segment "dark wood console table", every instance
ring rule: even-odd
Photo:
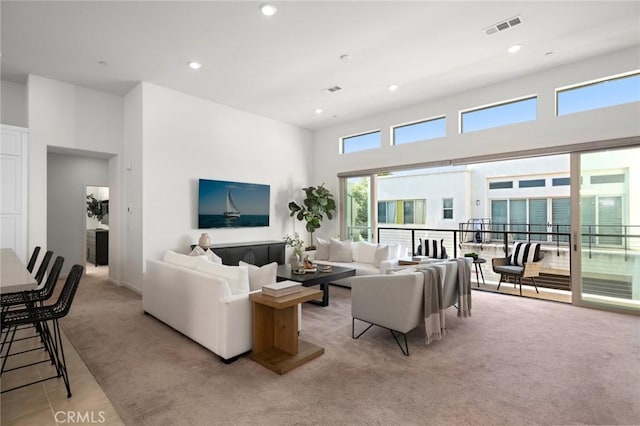
[[[109,254],[109,231],[105,229],[92,229],[87,231],[87,260],[96,266],[101,265],[108,265],[109,261],[108,252]]]
[[[227,265],[236,266],[241,261],[259,266],[265,265],[269,263],[276,262],[279,264],[284,264],[285,256],[285,241],[260,241],[256,242],[246,242],[238,243],[216,244],[209,248],[222,259],[223,264]]]

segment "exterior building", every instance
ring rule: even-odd
[[[398,242],[408,248],[412,247],[410,233],[386,228],[418,229],[416,238],[444,238],[448,253],[453,253],[456,241],[459,254],[475,251],[487,258],[501,257],[504,250],[504,234],[500,231],[510,231],[509,240],[527,240],[543,242],[544,266],[548,271],[569,274],[570,186],[569,155],[552,156],[391,173],[377,177],[377,220],[375,228],[383,228],[380,240]],[[604,158],[588,158],[583,163],[581,177],[580,202],[585,258],[585,274],[597,278],[606,277],[621,284],[623,297],[640,301],[640,207],[639,195],[630,189],[640,185],[636,158],[640,158],[640,148],[629,152],[611,152]],[[497,281],[500,277],[487,270],[488,280]],[[453,233],[445,230],[465,230],[454,239]],[[524,232],[541,232],[538,234],[528,234]]]

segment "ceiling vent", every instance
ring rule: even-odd
[[[322,92],[329,93],[333,93],[341,90],[343,89],[339,86],[335,85],[333,86],[332,86],[322,90]]]
[[[522,23],[522,20],[520,16],[516,16],[506,20],[493,25],[488,27],[483,30],[487,35],[491,35],[505,30]]]

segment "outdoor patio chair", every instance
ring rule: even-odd
[[[512,279],[515,286],[520,285],[520,295],[522,295],[522,279],[528,278],[532,281],[537,293],[539,293],[535,279],[540,274],[540,260],[545,256],[539,252],[540,244],[536,243],[528,243],[516,242],[510,255],[505,258],[492,258],[492,268],[495,273],[500,274],[500,279],[497,288],[498,292],[504,279]]]

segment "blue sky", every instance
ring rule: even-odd
[[[560,91],[557,95],[557,116],[633,102],[640,102],[640,75],[631,75]],[[537,98],[532,98],[479,109],[462,113],[462,129],[464,133],[522,122],[537,120]],[[395,144],[400,144],[439,138],[446,136],[446,118],[440,118],[394,128],[394,138]],[[381,131],[377,131],[343,139],[343,150],[345,154],[362,150],[381,148]]]
[[[558,93],[558,116],[577,112],[600,108],[627,103],[640,101],[640,75],[625,77],[601,82],[593,85],[566,90]]]
[[[222,214],[226,209],[226,202],[227,190],[231,190],[231,195],[239,211],[244,215],[268,215],[270,207],[270,186],[266,185],[213,180],[199,179],[199,214]]]
[[[394,128],[394,141],[395,145],[442,137],[446,136],[446,118],[435,119],[412,124]]]

